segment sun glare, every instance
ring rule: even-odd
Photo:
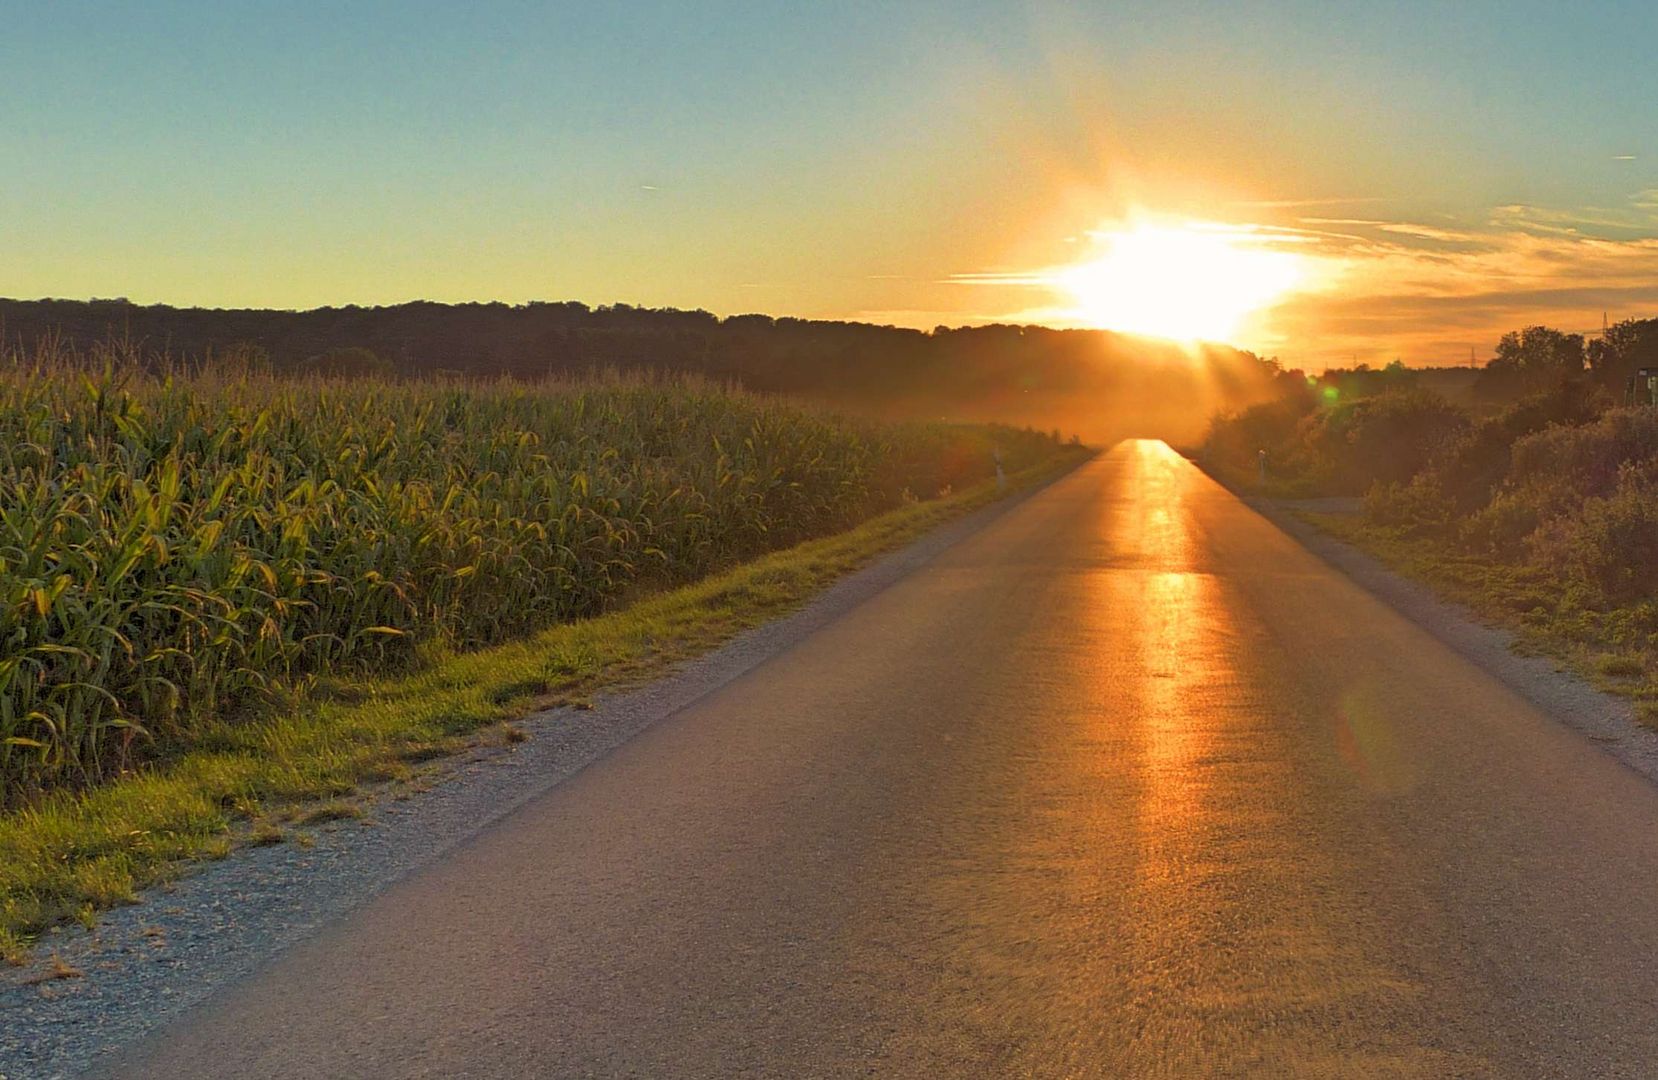
[[[1179,225],[1137,224],[1092,235],[1101,252],[1087,261],[1056,271],[1050,281],[1073,298],[1072,318],[1091,326],[1180,340],[1230,340],[1238,334],[1250,316],[1275,302],[1298,283],[1302,275],[1302,256],[1273,247],[1267,240],[1244,227],[1191,223]]]

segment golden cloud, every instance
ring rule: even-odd
[[[1624,207],[1569,210],[1520,205],[1497,206],[1479,227],[1370,219],[1305,218],[1300,221],[1329,270],[1320,288],[1295,293],[1264,314],[1262,322],[1287,361],[1315,368],[1356,359],[1374,362],[1400,357],[1413,364],[1467,363],[1470,349],[1485,357],[1502,332],[1540,322],[1578,333],[1599,330],[1603,315],[1613,320],[1658,313],[1658,197],[1658,191],[1642,191]]]

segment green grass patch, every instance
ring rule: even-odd
[[[1646,727],[1658,730],[1658,701],[1648,700],[1636,700],[1634,709],[1636,720]]]
[[[802,604],[840,576],[956,517],[993,501],[1002,494],[989,482],[944,498],[907,505],[842,533],[770,554],[688,586],[641,598],[623,610],[559,626],[509,644],[457,655],[437,656],[414,675],[318,687],[271,717],[238,724],[224,723],[190,751],[91,789],[51,794],[32,806],[0,816],[0,956],[15,961],[45,928],[136,899],[139,890],[175,875],[187,860],[222,857],[237,845],[275,842],[274,827],[259,824],[279,815],[300,826],[362,815],[363,784],[408,779],[411,767],[487,742],[511,743],[524,734],[506,723],[553,701],[583,705],[595,691],[639,682]],[[1087,452],[1068,450],[1011,478],[1009,492],[1040,483],[1076,464]]]
[[[1605,654],[1596,662],[1596,669],[1602,675],[1613,678],[1634,678],[1645,674],[1646,666],[1639,657],[1616,654]]]

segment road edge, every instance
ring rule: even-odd
[[[1658,784],[1658,735],[1637,722],[1630,700],[1597,688],[1553,658],[1515,652],[1515,634],[1481,620],[1471,609],[1390,568],[1370,554],[1338,538],[1269,499],[1226,490],[1311,553],[1564,726],[1583,734],[1597,747],[1649,781]]]

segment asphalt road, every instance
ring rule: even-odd
[[[1122,443],[796,646],[652,728],[148,1042],[112,1070],[122,1077],[929,1076],[1658,1076],[1658,790],[1335,573],[1159,443]]]

